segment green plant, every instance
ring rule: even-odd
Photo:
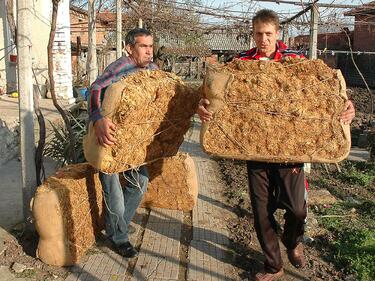
[[[372,183],[375,178],[375,163],[365,162],[361,162],[345,161],[343,164],[343,168],[341,173],[340,173],[338,177],[341,181],[346,182],[350,184],[358,184],[364,186],[368,186]]]
[[[336,263],[341,264],[342,267],[346,269],[348,273],[355,273],[358,280],[368,281],[369,280],[375,280],[375,231],[370,229],[346,229],[339,233],[335,241],[333,241],[333,247],[336,251]]]
[[[323,226],[331,232],[334,238],[331,241],[332,254],[330,259],[337,267],[342,268],[349,274],[356,274],[356,280],[362,281],[375,280],[375,215],[375,201],[365,201],[360,203],[348,202],[342,202],[335,204],[330,208],[323,208],[318,210],[319,219]]]
[[[76,118],[71,114],[69,114],[69,119],[71,123],[72,129],[74,134],[75,142],[74,146],[76,155],[75,156],[71,155],[71,146],[69,140],[69,136],[68,132],[63,124],[54,125],[51,121],[50,124],[53,130],[53,136],[51,140],[47,142],[46,148],[44,154],[58,161],[59,165],[62,166],[68,164],[72,164],[85,162],[83,150],[83,137],[86,132],[86,116],[81,115]],[[75,157],[76,161],[73,161]]]
[[[16,279],[17,278],[34,278],[36,276],[36,272],[35,269],[26,269],[23,271],[15,274]]]

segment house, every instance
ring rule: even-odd
[[[32,16],[28,19],[31,27],[31,37],[30,35],[33,74],[33,85],[35,92],[41,90],[42,95],[46,92],[48,77],[48,61],[47,48],[51,26],[51,21],[52,1],[48,0],[41,0],[33,2],[30,12]],[[56,32],[53,46],[54,66],[55,87],[57,95],[61,98],[71,100],[73,99],[72,86],[70,51],[70,37],[69,4],[69,0],[61,0],[59,3]],[[0,0],[0,87],[6,92],[11,92],[17,90],[16,59],[16,49],[14,43],[15,39],[11,33],[11,26],[6,12],[7,10],[6,4],[8,0]],[[12,2],[14,6],[9,9],[15,11],[16,0]]]
[[[83,74],[86,70],[86,60],[88,48],[88,11],[72,5],[70,7],[70,16],[71,28],[70,32],[71,38],[72,66],[73,76],[78,80],[74,81],[78,84],[81,84],[85,78]],[[116,59],[116,39],[115,35],[116,25],[116,13],[105,10],[96,14],[96,43],[98,66],[98,72],[101,73],[105,67]],[[126,15],[123,15],[123,27],[126,17]]]
[[[87,48],[88,44],[88,14],[87,10],[82,9],[73,5],[70,5],[70,23],[71,27],[70,34],[72,43],[76,42],[76,38],[80,36],[80,41],[82,46]],[[114,26],[116,19],[116,14],[108,12],[97,13],[96,24],[96,40],[97,48],[103,48],[107,44],[109,32],[114,32]]]
[[[352,42],[353,32],[346,28],[341,32],[321,33],[318,34],[317,42],[317,46],[318,50],[349,50],[349,41],[348,36]],[[295,36],[289,45],[291,48],[301,50],[306,50],[309,48],[310,40],[310,35],[299,35]]]
[[[7,15],[6,0],[0,0],[0,94],[17,90],[16,64],[14,56],[16,52],[14,42],[14,38],[12,38],[11,30],[8,22]],[[12,59],[10,58],[12,54]]]
[[[344,13],[345,16],[354,16],[355,18],[354,34],[353,41],[353,51],[368,51],[375,52],[375,1],[372,1],[361,6]]]
[[[185,78],[196,78],[200,79],[204,75],[205,69],[207,63],[214,63],[227,61],[239,52],[250,49],[252,43],[247,40],[251,37],[244,37],[237,33],[223,32],[214,32],[196,36],[193,38],[179,38],[162,35],[157,36],[156,44],[157,48],[155,58],[161,69],[174,72]]]
[[[367,84],[372,88],[375,88],[375,13],[375,1],[371,1],[349,11],[344,13],[345,16],[352,16],[355,18],[355,22],[353,36],[353,50],[354,52],[353,59],[347,55],[341,55],[338,61],[338,66],[342,71],[349,85],[361,86],[364,87],[365,85],[363,78],[365,79]],[[352,62],[354,58],[355,64]],[[361,73],[358,72],[358,68]]]

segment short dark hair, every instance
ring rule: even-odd
[[[281,29],[280,28],[280,24],[279,17],[276,12],[273,11],[268,9],[262,9],[261,11],[260,9],[252,19],[252,24],[254,29],[255,22],[256,23],[258,22],[263,23],[269,23],[274,24],[277,30]]]
[[[136,42],[136,37],[141,36],[152,36],[152,34],[147,30],[143,28],[137,28],[130,30],[127,34],[125,38],[125,45],[130,45],[134,46]]]

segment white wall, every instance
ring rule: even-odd
[[[69,4],[69,0],[62,0],[59,5],[57,22],[57,26],[54,44],[53,48],[55,76],[54,75],[56,94],[65,99],[69,99],[70,101],[74,101],[73,97],[72,82],[72,75],[71,54],[70,31],[70,21]]]
[[[5,42],[5,37],[6,27],[5,23],[6,17],[5,4],[5,0],[0,0],[0,88],[1,88],[5,90],[6,83],[5,66],[6,68],[5,61],[5,55],[6,51],[4,48],[6,43]]]
[[[16,50],[10,35],[10,31],[9,31],[6,13],[6,8],[5,4],[6,0],[0,0],[0,87],[3,91],[8,92],[12,92],[10,91],[16,90],[17,86],[16,67],[16,63],[11,63],[9,60],[9,54],[15,54]]]
[[[36,75],[33,79],[34,89],[37,90],[36,84],[43,88],[45,84],[49,79],[48,74],[48,60],[47,49],[51,25],[52,5],[52,0],[31,0],[31,8],[32,18],[29,19],[31,27],[32,53],[32,58],[33,68]],[[72,87],[72,75],[70,43],[70,29],[69,0],[62,0],[59,4],[57,23],[57,27],[53,49],[54,61],[54,73],[56,94],[61,98],[72,100],[73,96]],[[6,49],[11,43],[9,31],[7,23],[5,4],[6,0],[0,0],[0,87],[7,88],[7,92],[17,89],[16,64],[9,62],[9,54],[12,50],[10,48]]]

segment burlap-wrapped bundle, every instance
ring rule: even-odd
[[[193,209],[197,201],[198,193],[198,183],[194,161],[187,153],[179,153],[175,156],[161,159],[148,165],[149,179],[148,189],[144,196],[141,205],[143,207],[155,207],[178,210],[188,211]]]
[[[213,120],[204,124],[201,131],[201,143],[206,153],[221,157],[249,160],[276,162],[337,162],[346,158],[350,150],[350,132],[349,125],[340,124],[339,117],[344,110],[347,99],[345,82],[339,70],[331,69],[320,60],[290,59],[282,63],[269,61],[244,61],[236,60],[224,66],[211,67],[207,71],[203,87],[204,96],[211,102],[208,109],[214,113]]]
[[[86,164],[68,165],[61,169],[53,176],[49,177],[43,185],[39,186],[32,203],[32,210],[35,226],[40,237],[37,250],[37,256],[45,263],[58,266],[66,266],[78,263],[80,259],[88,248],[94,244],[95,240],[95,234],[104,228],[104,219],[101,186],[98,175],[90,165]]]
[[[128,76],[108,88],[105,94],[102,106],[102,114],[117,125],[115,136],[117,140],[116,144],[106,148],[99,145],[96,139],[92,123],[89,126],[88,134],[84,139],[84,151],[87,161],[96,168],[107,173],[121,172],[161,158],[175,155],[183,140],[184,135],[191,125],[191,118],[195,112],[200,98],[199,92],[185,85],[181,79],[173,74],[160,71],[141,71]]]

